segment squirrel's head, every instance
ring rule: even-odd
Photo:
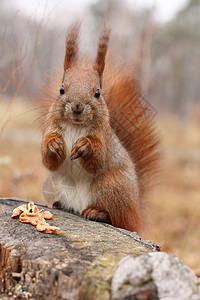
[[[80,69],[77,62],[78,58],[78,38],[80,26],[77,24],[69,29],[66,41],[66,50],[64,64],[64,73],[63,80],[57,100],[62,106],[62,111],[66,122],[71,124],[88,126],[100,121],[101,125],[103,120],[104,119],[108,120],[109,116],[107,106],[103,97],[102,82],[103,73],[105,64],[105,60],[109,41],[110,30],[104,27],[100,34],[96,57],[91,69]]]

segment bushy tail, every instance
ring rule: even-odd
[[[148,196],[148,191],[151,190],[152,186],[155,182],[155,177],[158,173],[159,151],[159,139],[155,132],[153,125],[153,119],[156,113],[155,109],[152,106],[141,94],[139,90],[139,86],[137,82],[133,77],[133,72],[127,67],[123,65],[121,66],[114,64],[114,67],[108,64],[105,73],[103,87],[105,91],[105,97],[110,113],[110,119],[111,125],[119,139],[129,153],[136,167],[136,171],[139,182],[140,195],[142,199]]]

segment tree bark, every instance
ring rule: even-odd
[[[23,299],[29,298],[34,299],[101,299],[105,300],[111,298],[111,280],[120,260],[126,256],[159,251],[159,246],[152,242],[142,240],[134,233],[105,224],[85,220],[79,217],[57,209],[47,209],[53,213],[53,220],[47,220],[50,225],[61,227],[61,234],[57,235],[38,232],[35,227],[29,224],[20,223],[18,219],[11,219],[13,209],[30,201],[22,199],[12,199],[0,198],[0,280],[0,286],[3,299],[10,299],[10,295],[14,298]],[[40,208],[44,208],[44,205],[37,204]]]

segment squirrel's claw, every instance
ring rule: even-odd
[[[65,150],[63,140],[59,138],[54,138],[50,140],[47,145],[49,153],[51,154],[49,155],[56,156],[60,161],[61,159],[61,161],[65,159]]]
[[[74,160],[80,157],[87,157],[91,154],[92,146],[91,148],[91,143],[88,138],[84,137],[81,137],[75,142],[72,148],[70,159],[70,160]]]
[[[81,216],[88,220],[90,220],[100,222],[111,224],[111,222],[110,217],[108,212],[104,210],[101,210],[94,206],[90,206],[88,207],[82,211]]]

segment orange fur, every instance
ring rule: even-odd
[[[95,189],[104,190],[103,196],[97,204],[96,203],[97,208],[109,212],[111,223],[114,226],[122,228],[140,233],[143,231],[143,222],[142,213],[140,208],[140,204],[136,200],[132,194],[130,189],[128,189],[125,183],[122,178],[122,167],[118,167],[107,171],[104,175],[99,177]]]
[[[54,133],[51,133],[43,138],[42,149],[42,159],[43,163],[49,170],[54,171],[58,169],[62,163],[66,158],[66,146],[62,136],[59,135]]]
[[[96,58],[93,65],[93,69],[97,71],[99,75],[100,79],[100,88],[102,85],[102,77],[105,65],[105,60],[108,47],[109,40],[110,34],[110,29],[105,27],[104,26],[100,34],[99,39]]]
[[[111,126],[131,157],[136,166],[136,171],[138,176],[141,198],[142,199],[148,197],[148,193],[152,190],[153,185],[155,184],[159,166],[158,166],[160,158],[159,145],[159,138],[155,131],[154,126],[153,119],[156,112],[149,102],[148,103],[140,91],[139,85],[133,74],[131,68],[125,65],[115,65],[115,67],[110,63],[105,71],[105,97],[110,113],[111,119],[110,117]]]
[[[69,28],[66,40],[66,50],[64,62],[64,71],[66,71],[68,69],[73,67],[77,60],[78,56],[78,37],[80,28],[80,24],[78,23],[77,23]]]
[[[100,139],[96,136],[89,136],[87,137],[90,142],[92,150],[92,156],[90,156],[90,160],[87,159],[87,156],[86,158],[82,157],[80,157],[80,164],[86,169],[88,173],[92,174],[96,174],[101,169],[103,164],[104,164],[105,160],[106,153],[105,148]]]

